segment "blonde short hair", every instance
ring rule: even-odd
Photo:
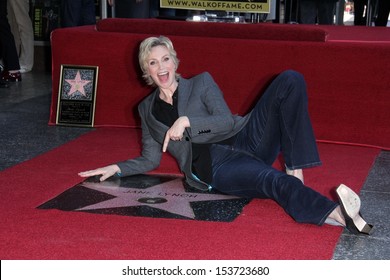
[[[143,73],[142,77],[143,77],[147,84],[154,86],[155,84],[153,80],[150,76],[147,71],[148,66],[147,65],[147,59],[149,56],[153,47],[159,46],[163,46],[167,48],[171,57],[172,58],[177,69],[179,64],[179,60],[177,56],[176,52],[170,39],[164,36],[158,37],[150,37],[143,40],[140,45],[138,58],[141,69]],[[176,79],[180,77],[180,74],[176,73]]]

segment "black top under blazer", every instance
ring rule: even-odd
[[[249,118],[249,114],[244,117],[232,114],[225,101],[221,91],[209,73],[205,72],[189,79],[179,78],[178,88],[179,86],[178,111],[179,116],[187,116],[190,122],[190,127],[185,130],[183,137],[183,141],[170,141],[167,150],[177,161],[182,172],[184,173],[186,182],[192,187],[202,190],[208,190],[208,185],[193,176],[191,169],[192,163],[192,143],[206,144],[216,143],[227,139],[238,133],[245,125]],[[121,171],[122,176],[127,176],[145,173],[158,167],[160,163],[162,154],[162,147],[168,127],[155,119],[152,108],[156,97],[160,92],[157,88],[139,104],[138,109],[141,118],[142,138],[142,151],[141,156],[136,158],[117,163]]]

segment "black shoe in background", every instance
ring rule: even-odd
[[[1,74],[1,78],[3,81],[10,82],[18,82],[22,81],[22,79],[20,71],[11,73],[12,72],[7,71],[3,71]]]

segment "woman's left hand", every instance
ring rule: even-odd
[[[182,138],[185,130],[185,128],[190,127],[190,123],[188,117],[184,116],[178,118],[172,126],[166,133],[163,145],[163,152],[166,152],[168,145],[170,140],[175,141],[181,141]]]

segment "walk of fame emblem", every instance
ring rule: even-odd
[[[56,197],[39,206],[38,209],[57,209],[67,211],[79,211],[100,214],[113,214],[117,215],[183,219],[228,222],[233,221],[241,212],[243,208],[251,200],[224,194],[213,191],[205,193],[195,190],[184,185],[183,178],[175,176],[149,175],[138,175],[120,178],[112,178],[100,183],[97,177],[89,178],[60,194]]]

